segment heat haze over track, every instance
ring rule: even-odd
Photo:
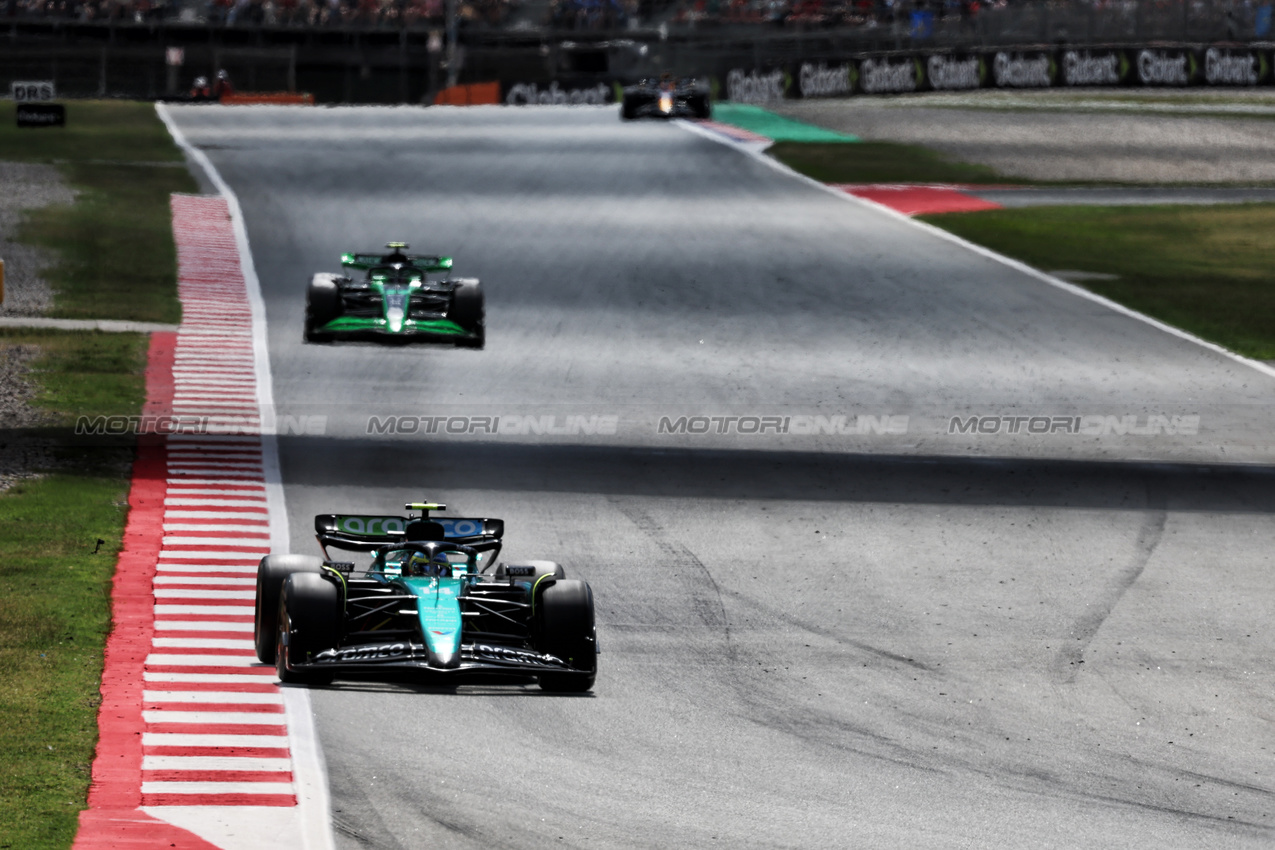
[[[600,676],[592,696],[563,699],[516,687],[463,687],[454,693],[403,683],[348,682],[313,694],[340,847],[637,846],[1267,846],[1271,840],[1273,731],[1263,670],[1274,642],[1262,625],[1275,600],[1269,580],[1275,494],[1268,417],[1275,377],[867,207],[819,189],[676,125],[622,125],[612,109],[178,109],[171,115],[239,195],[264,295],[277,411],[304,432],[279,439],[294,550],[311,552],[313,513],[394,511],[406,498],[439,498],[459,514],[504,517],[508,557],[552,557],[592,584],[599,602]],[[487,349],[302,344],[303,285],[313,271],[334,270],[340,253],[395,240],[455,256],[457,272],[485,282]]]

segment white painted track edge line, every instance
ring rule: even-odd
[[[266,495],[270,507],[269,524],[273,551],[287,552],[290,542],[275,432],[273,389],[266,332],[266,316],[259,278],[256,274],[243,215],[237,197],[204,152],[192,146],[171,117],[165,103],[156,103],[156,112],[178,146],[201,167],[228,204],[250,306],[258,401],[261,407],[261,442]],[[289,744],[296,768],[294,775],[300,819],[303,828],[302,845],[311,850],[335,850],[326,770],[312,717],[308,691],[284,688]]]
[[[282,687],[293,768],[293,778],[300,817],[304,832],[303,839],[306,846],[314,849],[335,847],[331,824],[331,811],[326,769],[313,720],[310,692],[306,688]]]
[[[763,149],[734,142],[684,119],[676,119],[674,123],[686,130],[718,143],[737,150],[773,169],[848,202],[871,209],[909,224],[926,232],[1023,273],[1049,285],[1102,306],[1208,350],[1259,372],[1266,376],[1275,378],[1275,367],[1245,357],[1216,344],[1037,269],[1023,262],[1003,255],[944,230],[873,201],[855,196],[802,174],[779,161],[766,155]]]

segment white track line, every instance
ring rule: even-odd
[[[221,176],[204,152],[191,145],[170,115],[166,106],[161,103],[156,106],[157,114],[178,146],[202,169],[228,205],[250,307],[252,352],[260,417],[260,440],[272,551],[288,552],[290,543],[285,500],[279,464],[273,397],[273,387],[266,332],[266,315],[259,278],[256,273],[241,206],[234,192]],[[308,689],[288,687],[285,691],[288,737],[284,743],[292,752],[294,782],[298,803],[296,808],[299,844],[307,850],[333,850],[334,844],[326,769],[313,722]],[[188,606],[163,606],[182,609]]]
[[[766,155],[764,150],[737,143],[688,121],[679,118],[675,123],[686,130],[739,151],[771,168],[850,203],[879,212],[1025,274],[1049,285],[1098,304],[1251,368],[1269,377],[1275,377],[1275,368],[1262,362],[1244,357],[1183,330],[1172,326],[1016,260],[964,239],[940,228],[866,199],[857,197],[801,174],[775,159]]]

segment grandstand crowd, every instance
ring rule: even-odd
[[[617,30],[662,24],[748,24],[809,27],[872,26],[894,23],[920,13],[939,18],[972,19],[983,7],[1004,5],[1008,0],[551,0],[547,13],[534,14],[543,6],[525,7],[526,0],[455,0],[461,26],[500,28],[512,25],[547,26],[560,30]],[[234,27],[390,27],[443,26],[447,15],[446,0],[165,0],[0,0],[0,18],[35,18],[144,24],[166,20]]]

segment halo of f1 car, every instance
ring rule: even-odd
[[[707,119],[711,117],[711,96],[706,86],[692,78],[675,78],[668,73],[657,79],[648,78],[624,89],[621,111],[622,120],[632,120],[645,117]]]
[[[257,572],[254,632],[255,653],[262,662],[275,664],[281,682],[324,685],[340,674],[412,671],[450,681],[497,676],[536,680],[543,691],[584,692],[593,687],[598,663],[592,590],[585,581],[567,579],[561,565],[549,561],[497,562],[504,530],[503,520],[486,518],[431,518],[430,512],[446,510],[442,504],[409,503],[405,510],[421,512],[419,517],[324,514],[315,517],[315,531],[325,557],[290,554],[265,556]],[[328,548],[373,554],[367,568],[328,558]]]
[[[459,347],[482,348],[485,342],[484,301],[479,279],[450,277],[453,258],[433,255],[407,254],[408,243],[391,242],[386,245],[388,253],[347,253],[342,255],[343,274],[321,273],[314,274],[307,289],[305,312],[305,339],[310,342],[327,342],[338,338],[413,339],[452,343]],[[367,272],[361,277],[349,274],[350,270]]]

